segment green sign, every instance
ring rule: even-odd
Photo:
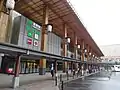
[[[32,38],[33,33],[31,32],[29,32],[27,33],[28,37],[31,37]]]
[[[36,30],[35,29],[34,33],[40,35],[40,31]]]
[[[31,26],[27,25],[26,24],[26,29],[28,32],[31,28]]]
[[[29,25],[32,25],[33,22],[31,20],[27,19],[27,23],[25,24]]]
[[[40,31],[36,29],[38,29],[39,28],[35,28],[35,25],[37,27],[39,25],[36,24],[32,21],[28,19],[27,18],[26,26],[27,36],[33,39],[34,39],[38,40],[40,36]],[[40,27],[41,26],[39,26],[39,27]],[[33,27],[33,26],[34,26],[34,27]]]

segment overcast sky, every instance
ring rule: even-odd
[[[116,44],[120,44],[120,0],[70,0],[73,5],[75,8],[80,17],[82,22],[87,29],[90,34],[98,45],[103,45]]]

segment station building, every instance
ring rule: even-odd
[[[75,11],[69,0],[12,0],[10,1],[15,1],[15,5],[14,10],[13,10],[6,8],[6,2],[9,0],[1,0],[0,3],[0,28],[1,26],[0,33],[0,51],[1,55],[0,62],[1,72],[5,73],[10,70],[13,70],[14,77],[14,82],[15,86],[17,86],[19,81],[19,74],[24,73],[22,74],[31,73],[39,73],[40,75],[44,75],[48,70],[49,72],[49,64],[54,63],[55,74],[56,72],[57,74],[57,70],[63,70],[63,72],[67,72],[69,70],[73,71],[73,69],[77,70],[77,68],[83,69],[81,67],[81,66],[85,67],[84,69],[88,68],[86,64],[98,66],[97,65],[98,62],[99,64],[99,57],[104,56],[102,52],[88,32],[80,20],[79,16]]]

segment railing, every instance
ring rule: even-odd
[[[95,70],[97,71],[93,71],[90,73],[84,70],[83,72],[84,72],[83,74],[81,70],[79,71],[74,71],[70,74],[71,73],[67,73],[64,75],[60,74],[57,79],[58,80],[54,80],[58,82],[56,83],[59,84],[58,86],[60,90],[64,90],[64,85],[69,82],[73,80],[80,79],[78,78],[84,79],[85,77],[99,72],[100,71]]]

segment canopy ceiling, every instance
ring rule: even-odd
[[[64,23],[67,25],[68,35],[72,39],[72,43],[74,46],[74,34],[77,35],[78,39],[78,44],[80,44],[82,39],[85,41],[85,44],[88,44],[96,55],[101,56],[103,56],[103,54],[92,38],[89,34],[86,29],[81,22],[78,16],[75,12],[75,11],[72,7],[72,6],[69,2],[68,0],[18,0],[16,1],[15,10],[23,15],[39,24],[41,24],[43,20],[43,10],[44,6],[46,6],[47,5],[49,9],[49,23],[53,24],[53,25],[54,30],[52,31],[61,37],[64,37],[64,33],[63,26]]]

